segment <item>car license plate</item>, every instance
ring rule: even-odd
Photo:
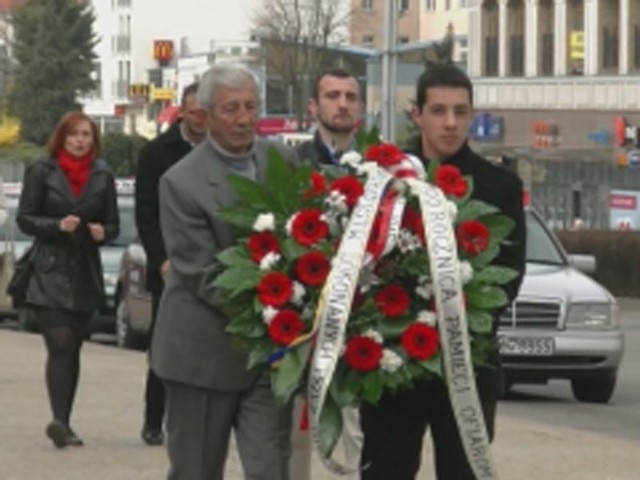
[[[553,355],[555,348],[554,339],[550,337],[526,337],[504,336],[499,336],[500,353],[504,355],[533,355],[546,356]]]

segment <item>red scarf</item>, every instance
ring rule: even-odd
[[[88,181],[93,161],[91,152],[81,157],[74,157],[65,150],[63,148],[58,155],[58,162],[61,169],[65,175],[69,183],[72,194],[76,197],[79,197]]]

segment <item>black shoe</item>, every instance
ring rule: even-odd
[[[141,435],[142,440],[148,445],[153,446],[158,446],[164,444],[164,434],[161,428],[153,428],[144,426],[142,430]]]
[[[66,447],[69,443],[68,430],[64,423],[58,420],[55,420],[48,424],[46,430],[46,434],[52,441],[57,448],[61,448]]]
[[[67,430],[67,441],[68,445],[73,446],[83,446],[84,444],[83,440],[69,427]]]

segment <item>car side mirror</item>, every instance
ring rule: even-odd
[[[142,246],[134,243],[130,245],[127,249],[127,253],[132,260],[136,263],[142,265],[146,264],[146,254]]]
[[[588,275],[592,275],[596,273],[596,260],[594,255],[586,254],[569,254],[569,260],[570,264],[580,271]]]

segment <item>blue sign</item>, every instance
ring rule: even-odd
[[[587,138],[596,144],[601,145],[610,145],[612,140],[613,135],[610,131],[603,129],[599,130],[588,133]]]
[[[628,161],[628,165],[630,168],[634,168],[640,165],[640,150],[633,150],[628,152],[627,157]]]
[[[489,113],[483,113],[475,116],[471,123],[469,130],[469,138],[476,141],[500,141],[503,139],[504,131],[504,127],[503,118],[494,116]]]

